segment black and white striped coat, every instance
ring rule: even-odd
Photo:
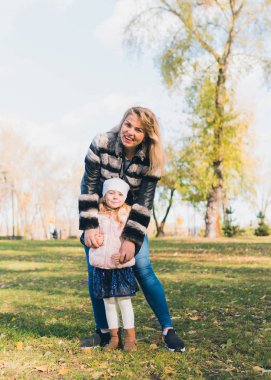
[[[130,190],[126,199],[126,203],[132,206],[128,219],[121,237],[135,243],[137,253],[143,242],[150,220],[152,208],[156,185],[160,177],[160,173],[147,173],[149,169],[149,159],[147,155],[147,145],[143,142],[127,167],[125,167],[125,163],[123,147],[119,135],[119,129],[118,127],[108,132],[97,135],[92,142],[85,158],[85,171],[82,179],[81,188],[81,194],[79,198],[79,229],[83,230],[98,227],[98,205],[99,199],[102,195],[102,188],[104,180],[115,177],[123,178],[130,185]]]

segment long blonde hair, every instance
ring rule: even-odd
[[[130,206],[125,203],[120,207],[116,209],[112,209],[108,208],[108,207],[103,197],[102,197],[99,203],[99,212],[103,214],[113,214],[115,218],[120,225],[124,225],[126,223],[127,217],[131,209],[131,206]],[[123,216],[126,216],[124,219]]]
[[[146,133],[146,140],[148,143],[148,152],[150,163],[150,168],[148,174],[160,175],[163,173],[164,165],[164,152],[162,146],[161,137],[158,122],[154,113],[150,109],[138,106],[136,106],[128,109],[123,116],[120,124],[120,128],[125,120],[129,115],[134,114],[139,117],[141,123]]]

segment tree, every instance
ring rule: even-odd
[[[77,202],[81,172],[78,167],[67,168],[61,159],[57,160],[53,159],[48,149],[43,149],[35,147],[25,140],[24,136],[16,132],[11,128],[4,126],[0,131],[0,151],[1,155],[0,174],[0,234],[8,235],[12,235],[14,230],[16,235],[21,235],[25,238],[35,239],[39,238],[48,238],[48,227],[51,220],[56,224],[58,228],[65,228],[70,235],[77,233]]]
[[[183,146],[179,154],[179,178],[182,195],[184,199],[195,204],[202,202],[208,202],[210,191],[212,188],[219,185],[219,181],[213,168],[213,163],[216,156],[217,149],[216,144],[211,143],[215,138],[215,131],[213,125],[216,110],[213,102],[216,86],[208,76],[204,83],[199,83],[197,88],[193,87],[190,91],[195,94],[193,96],[188,94],[187,102],[190,108],[192,117],[191,123],[192,131],[192,135],[183,139]],[[242,188],[251,189],[253,188],[252,174],[253,170],[249,150],[250,147],[247,140],[248,121],[246,117],[242,115],[237,114],[230,98],[224,100],[227,111],[224,113],[223,124],[223,138],[220,145],[220,154],[224,157],[223,162],[223,194],[222,201],[225,217],[228,202],[228,198],[232,198],[238,194]],[[216,218],[213,222],[216,236],[220,234],[220,212],[217,202],[213,202],[212,208],[217,207],[216,214]],[[206,226],[208,221],[205,216]]]
[[[166,85],[170,88],[178,89],[181,82],[187,87],[195,91],[189,91],[190,100],[194,101],[194,110],[200,104],[196,101],[198,89],[204,89],[209,84],[212,89],[209,93],[211,106],[208,118],[202,118],[195,114],[193,123],[199,125],[195,137],[195,149],[202,151],[203,134],[207,133],[209,138],[208,149],[208,165],[201,164],[208,169],[208,180],[204,189],[206,197],[206,236],[215,237],[217,233],[216,227],[223,201],[227,196],[225,185],[226,179],[230,177],[230,169],[227,169],[227,161],[231,155],[231,151],[224,152],[229,140],[226,130],[233,113],[229,113],[227,107],[233,108],[232,98],[236,82],[239,76],[253,70],[256,64],[261,65],[265,73],[270,72],[271,63],[269,46],[267,42],[270,35],[271,21],[270,23],[271,9],[270,0],[260,0],[256,2],[241,0],[155,0],[153,6],[136,15],[130,23],[127,32],[129,41],[135,36],[140,24],[141,29],[146,25],[150,25],[150,20],[162,24],[161,20],[170,19],[171,23],[167,25],[167,39],[163,41],[165,46],[159,58],[160,68]],[[230,132],[236,141],[239,137],[238,112]],[[196,193],[201,192],[196,183]],[[199,153],[194,150],[195,154],[200,157]],[[192,138],[190,146],[194,144]]]
[[[239,225],[235,224],[232,216],[234,212],[234,210],[230,207],[225,210],[227,217],[224,221],[223,227],[222,228],[224,236],[229,237],[233,237],[241,234],[242,232],[243,234],[243,230],[240,229]]]
[[[173,147],[174,146],[169,145],[165,150],[166,162],[166,169],[164,174],[158,184],[158,187],[153,207],[153,214],[155,222],[156,228],[156,237],[165,235],[164,229],[166,222],[168,216],[173,203],[175,191],[179,189],[178,172],[178,161],[176,152]],[[159,222],[159,216],[163,211],[163,215],[161,222]]]
[[[269,236],[269,234],[270,234],[268,225],[265,222],[265,217],[264,213],[260,211],[257,216],[258,220],[259,218],[258,226],[255,230],[254,232],[256,236]]]

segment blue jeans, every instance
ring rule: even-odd
[[[135,265],[134,270],[136,278],[142,290],[147,301],[154,312],[160,324],[162,329],[173,326],[171,320],[167,304],[163,287],[153,271],[149,257],[149,245],[147,236],[146,235],[142,246],[135,258]],[[103,300],[99,299],[93,297],[93,291],[92,287],[93,281],[93,268],[89,263],[89,248],[85,247],[86,257],[88,268],[88,282],[89,292],[91,300],[96,324],[96,328],[106,329],[108,327]]]

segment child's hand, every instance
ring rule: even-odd
[[[116,266],[118,266],[120,263],[120,253],[116,253],[114,254],[113,255],[113,259]]]
[[[99,247],[103,244],[104,238],[103,239],[103,234],[99,233],[95,235],[95,237],[96,241],[99,246]]]

